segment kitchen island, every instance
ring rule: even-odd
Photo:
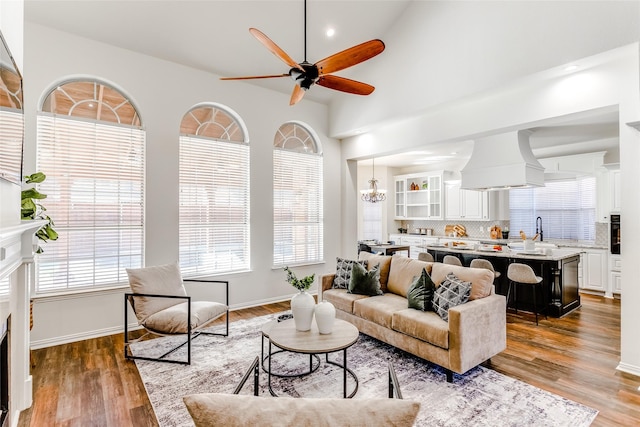
[[[483,246],[479,247],[468,245],[455,246],[429,245],[424,247],[434,258],[438,262],[442,262],[445,255],[453,255],[460,259],[464,266],[468,266],[473,259],[480,258],[489,260],[493,265],[495,270],[500,272],[501,276],[495,280],[496,292],[506,296],[508,289],[507,269],[510,263],[522,263],[531,266],[536,274],[543,278],[543,290],[542,295],[538,294],[537,303],[538,307],[545,307],[547,316],[560,317],[580,306],[580,298],[578,290],[578,269],[580,258],[580,251],[573,249],[538,249],[530,251],[519,250],[512,250],[505,246],[500,250],[496,250],[491,246]],[[533,292],[530,287],[518,287],[518,306],[530,310],[533,306]]]

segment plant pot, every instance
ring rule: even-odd
[[[295,324],[296,330],[301,331],[306,331],[310,330],[314,314],[315,304],[315,300],[313,296],[305,291],[301,291],[292,297],[290,304]]]
[[[502,233],[502,238],[504,239],[508,239],[509,237],[509,232],[507,231],[505,232],[504,230]]]
[[[336,310],[332,303],[327,301],[323,301],[316,305],[315,310],[315,318],[318,328],[320,334],[331,334],[336,315]]]

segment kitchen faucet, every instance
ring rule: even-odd
[[[541,243],[543,240],[542,219],[539,215],[536,219],[536,235],[539,234]]]

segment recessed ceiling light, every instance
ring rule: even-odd
[[[335,29],[330,27],[326,31],[326,36],[330,38],[334,36],[335,34]]]
[[[567,71],[573,71],[577,69],[578,67],[577,65],[574,64],[566,66],[564,70]]]
[[[93,103],[89,103],[88,105],[91,109],[92,107],[93,109],[94,105]]]

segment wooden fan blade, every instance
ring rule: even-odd
[[[353,80],[342,77],[331,75],[324,75],[315,83],[321,86],[336,90],[353,94],[364,95],[370,95],[375,89],[375,87],[371,85]]]
[[[380,39],[375,39],[350,48],[330,56],[316,63],[320,75],[333,73],[352,66],[367,60],[381,53],[385,48],[384,44]]]
[[[290,106],[294,105],[302,99],[305,93],[305,92],[297,83],[294,87],[290,101]]]
[[[237,80],[258,79],[274,78],[285,77],[289,77],[289,74],[280,74],[276,75],[272,75],[252,76],[230,77],[221,77],[220,80]]]
[[[259,41],[270,51],[276,56],[291,67],[296,68],[304,72],[304,69],[297,63],[283,50],[278,46],[270,39],[263,33],[259,30],[255,28],[250,28],[249,30],[252,35]]]

